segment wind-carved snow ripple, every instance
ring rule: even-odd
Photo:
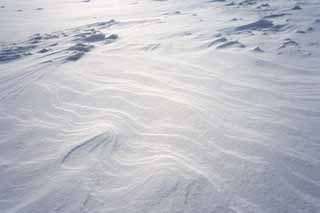
[[[62,158],[63,168],[72,173],[73,178],[84,177],[84,181],[93,193],[87,207],[93,209],[98,206],[106,212],[172,212],[176,211],[189,212],[227,212],[248,211],[257,212],[272,205],[271,211],[287,210],[287,201],[291,205],[290,209],[298,208],[316,212],[319,208],[317,201],[319,197],[317,190],[307,190],[311,187],[319,190],[317,167],[319,159],[316,151],[320,149],[314,137],[302,139],[312,128],[308,122],[313,121],[315,125],[320,121],[315,118],[309,119],[314,115],[319,116],[319,111],[310,111],[308,115],[300,111],[306,109],[292,103],[305,103],[304,107],[311,107],[319,104],[319,99],[312,97],[304,99],[314,88],[311,83],[320,77],[316,75],[304,76],[305,80],[291,85],[292,79],[273,81],[274,74],[287,76],[291,72],[303,72],[266,63],[259,68],[263,74],[258,76],[246,71],[246,67],[237,66],[238,73],[231,75],[219,73],[219,63],[215,64],[217,71],[212,71],[193,64],[148,57],[141,61],[143,57],[109,56],[108,59],[97,57],[96,62],[121,61],[121,67],[109,67],[107,73],[99,71],[83,72],[78,77],[79,82],[87,82],[92,88],[85,89],[93,92],[83,95],[84,91],[65,95],[81,102],[80,106],[65,98],[65,110],[73,110],[81,114],[97,113],[105,116],[96,122],[106,120],[108,124],[102,133],[94,135],[85,140],[80,140],[66,150]],[[271,83],[275,90],[260,86]],[[286,108],[276,107],[279,102]],[[280,116],[283,122],[277,122]],[[288,112],[295,112],[296,117]],[[305,154],[308,149],[309,156]],[[91,120],[95,118],[86,117]]]
[[[96,67],[89,66],[85,58],[77,63],[67,63],[57,69],[50,78],[31,89],[25,95],[31,94],[41,100],[45,110],[35,115],[39,121],[45,121],[56,125],[59,133],[53,147],[58,146],[54,156],[57,160],[56,171],[49,174],[49,183],[56,182],[64,187],[56,189],[55,185],[48,189],[45,195],[32,204],[21,207],[19,212],[34,212],[42,206],[58,209],[62,212],[137,212],[188,212],[192,213],[215,212],[261,212],[269,208],[268,212],[280,212],[300,210],[314,212],[319,209],[319,147],[316,133],[310,134],[319,122],[319,110],[313,107],[319,105],[319,98],[314,96],[315,84],[319,79],[319,75],[315,73],[308,75],[305,70],[289,69],[263,61],[256,62],[259,75],[251,71],[246,64],[232,65],[228,68],[217,59],[213,67],[200,66],[195,63],[145,55],[109,55],[98,53],[92,57],[88,56],[90,64],[101,64],[106,66]],[[28,103],[29,97],[21,107],[28,112],[34,105]],[[73,203],[64,199],[66,194],[73,198],[78,198]]]
[[[112,72],[107,75],[98,71],[65,74],[64,80],[70,75],[78,77],[74,80],[80,84],[87,83],[87,95],[81,86],[76,84],[71,86],[62,82],[61,86],[56,86],[60,92],[60,104],[49,110],[52,118],[60,114],[55,120],[61,120],[62,114],[66,121],[70,122],[69,127],[63,131],[64,136],[63,151],[60,161],[63,172],[73,182],[81,181],[82,194],[90,193],[85,209],[102,209],[106,212],[170,212],[177,208],[187,212],[228,211],[230,201],[224,197],[228,197],[220,175],[207,169],[206,161],[212,161],[216,158],[207,155],[201,156],[210,145],[200,144],[205,141],[200,138],[200,143],[196,138],[202,125],[206,125],[205,119],[196,115],[200,109],[198,104],[186,103],[187,99],[177,96],[192,89],[177,91],[170,96],[166,94],[179,88],[165,84],[166,80],[157,73],[163,69],[156,70],[153,68],[149,76],[142,73],[126,73]],[[132,66],[133,60],[124,60],[122,69]],[[83,135],[69,145],[68,138],[76,137],[77,133]],[[199,127],[194,128],[190,125],[193,120],[199,123]],[[174,121],[179,118],[185,118],[185,124]],[[141,68],[145,66],[139,59],[136,65]],[[101,133],[89,133],[96,128]],[[102,58],[101,60],[115,60],[113,56],[108,59]],[[97,76],[103,75],[104,79]],[[154,87],[149,87],[149,82]],[[142,84],[146,80],[148,84]],[[82,102],[81,106],[76,102]],[[131,80],[130,84],[126,80]],[[100,85],[99,89],[95,85]]]
[[[63,164],[67,166],[75,167],[79,167],[84,166],[88,164],[93,160],[98,160],[100,161],[103,156],[104,155],[109,157],[113,149],[115,149],[116,145],[116,136],[111,133],[113,132],[105,132],[90,139],[78,145],[69,151],[64,157],[62,161]],[[108,150],[111,149],[110,151]]]
[[[118,35],[105,32],[105,30],[118,23],[114,20],[103,22],[99,22],[79,27],[51,33],[46,33],[42,34],[38,33],[31,36],[28,40],[16,43],[2,44],[0,48],[0,63],[8,63],[20,59],[30,57],[34,59],[32,56],[39,60],[39,58],[46,63],[58,60],[62,58],[66,61],[75,61],[80,59],[84,55],[95,47],[94,43],[100,42],[101,43],[108,44],[113,42],[118,39]]]
[[[158,212],[164,209],[171,212],[174,206],[179,209],[184,209],[189,212],[206,211],[206,209],[228,211],[228,203],[223,199],[225,191],[213,181],[213,176],[209,177],[207,173],[201,170],[200,166],[195,163],[193,159],[188,157],[181,148],[173,149],[170,144],[180,140],[181,145],[189,141],[178,135],[143,133],[137,133],[126,139],[121,137],[120,132],[117,132],[113,127],[108,130],[73,147],[66,153],[62,159],[62,164],[65,169],[76,171],[75,177],[84,177],[90,181],[84,181],[89,185],[90,191],[94,191],[95,195],[88,202],[86,207],[90,210],[90,205],[97,206],[97,198],[101,199],[105,202],[99,203],[105,211],[138,212]],[[168,142],[160,143],[153,143],[153,141],[160,139]]]
[[[64,63],[77,61],[98,46],[108,45],[114,42],[118,39],[118,35],[109,32],[110,28],[118,23],[114,20],[111,20],[103,22],[99,22],[65,30],[51,33],[46,33],[42,34],[38,33],[31,36],[28,40],[16,43],[4,44],[0,45],[0,65],[4,68],[0,78],[1,89],[0,100],[4,99],[12,95],[16,95],[25,89],[30,84],[42,78],[48,74],[48,70],[53,70],[59,65]],[[24,65],[17,66],[14,62],[19,63],[26,63],[23,59],[28,60],[27,62],[28,66]],[[22,67],[22,69],[17,69],[17,67]]]

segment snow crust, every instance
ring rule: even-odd
[[[0,4],[0,213],[74,213],[84,212],[97,213],[249,213],[320,212],[320,2],[316,0],[115,0],[40,0],[24,1],[2,0]]]

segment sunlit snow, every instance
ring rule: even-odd
[[[0,213],[7,213],[192,213],[320,213],[320,1],[314,0],[99,0],[0,0]]]

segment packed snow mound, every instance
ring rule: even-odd
[[[103,0],[23,1],[3,0],[0,4],[0,136],[0,213],[77,213],[81,212],[100,213],[240,213],[245,212],[270,213],[297,212],[313,213],[320,212],[320,98],[320,61],[320,3],[316,0],[175,0],[135,0],[107,1]]]

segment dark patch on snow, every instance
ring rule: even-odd
[[[252,51],[255,52],[261,53],[265,51],[263,50],[258,46],[254,48],[253,47]]]
[[[209,43],[208,46],[209,47],[222,43],[227,42],[227,39],[224,37],[220,37],[222,38],[219,38]]]
[[[238,41],[228,41],[230,42],[226,42],[216,47],[218,49],[222,49],[234,47],[239,48],[245,48],[245,45],[241,43]]]
[[[299,44],[295,41],[288,38],[289,39],[285,39],[284,43],[278,48],[281,49],[285,48],[289,46],[299,46]]]
[[[263,18],[267,19],[276,18],[285,16],[290,15],[292,14],[289,13],[281,13],[277,14],[274,14],[268,15]]]
[[[33,45],[29,45],[21,46],[11,45],[13,46],[6,47],[0,50],[0,62],[9,62],[20,58],[24,56],[28,56],[31,55],[31,52],[29,52],[37,46]]]
[[[297,5],[296,5],[291,9],[294,10],[301,10],[302,9],[301,6]]]

